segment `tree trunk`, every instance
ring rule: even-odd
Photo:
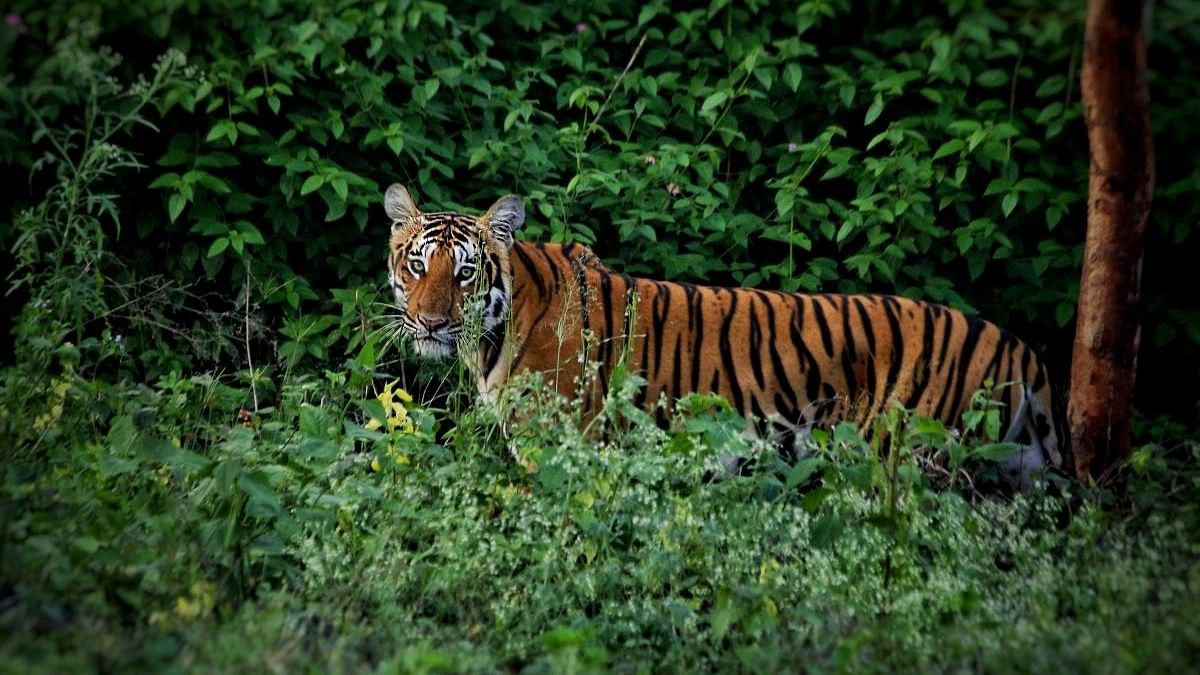
[[[1081,479],[1102,480],[1110,468],[1129,456],[1131,414],[1140,331],[1139,304],[1142,255],[1154,180],[1153,140],[1150,124],[1148,86],[1146,76],[1146,24],[1149,0],[1088,0],[1081,88],[1090,152],[1088,219],[1071,374],[1070,399],[1068,410],[1077,473]]]

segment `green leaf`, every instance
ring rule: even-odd
[[[207,258],[212,258],[223,252],[230,244],[229,238],[225,237],[220,237],[211,244],[206,255]]]
[[[1051,260],[1045,256],[1040,256],[1032,259],[1031,263],[1034,270],[1035,275],[1039,276],[1039,277],[1043,275],[1049,267]]]
[[[265,242],[263,236],[256,226],[244,221],[239,221],[238,228],[242,240],[249,244],[256,245],[263,245]]]
[[[807,481],[813,474],[823,468],[827,463],[826,459],[819,457],[810,457],[801,460],[796,463],[788,473],[786,480],[785,487],[787,490],[791,490]]]
[[[180,183],[180,176],[177,174],[172,172],[161,175],[148,186],[150,188],[177,188]]]
[[[848,108],[852,104],[856,90],[853,84],[845,84],[840,87],[839,92],[839,96],[844,106]]]
[[[876,94],[874,101],[867,111],[864,121],[864,125],[869,125],[875,121],[879,117],[883,110],[884,104],[881,94]]]
[[[347,199],[348,195],[348,185],[346,180],[340,177],[336,177],[330,182],[335,192],[343,201]]]
[[[177,193],[170,196],[168,203],[168,214],[171,222],[175,222],[178,218],[186,204],[186,200],[181,193]]]
[[[1065,327],[1074,315],[1075,311],[1075,306],[1070,303],[1060,303],[1056,309],[1055,317],[1059,327]]]
[[[785,83],[791,91],[796,92],[802,80],[803,72],[802,68],[797,63],[789,63],[785,69],[783,75],[783,79]]]
[[[132,472],[137,469],[138,463],[134,460],[118,457],[111,455],[105,455],[99,458],[98,467],[99,476],[106,479],[112,478]]]
[[[1005,178],[996,178],[990,181],[984,192],[984,196],[990,196],[1010,191],[1011,181]]]
[[[1013,190],[1017,191],[1034,192],[1043,192],[1048,193],[1052,191],[1051,186],[1044,181],[1036,178],[1027,177],[1020,180],[1013,186]]]
[[[972,448],[970,454],[975,457],[988,461],[999,461],[1007,458],[1021,449],[1021,445],[1014,443],[985,443]]]
[[[706,98],[701,107],[701,113],[708,113],[720,106],[728,100],[730,94],[725,90],[721,90],[710,95]]]
[[[377,441],[385,440],[389,437],[381,432],[369,430],[362,426],[351,422],[347,420],[343,422],[343,429],[347,436],[356,440]]]
[[[959,139],[953,139],[943,144],[935,153],[933,159],[936,160],[960,152],[964,146],[963,140]]]
[[[1044,125],[1061,116],[1063,112],[1064,107],[1061,101],[1055,101],[1046,106],[1037,116],[1036,121],[1039,124]]]
[[[312,193],[321,187],[325,182],[325,177],[319,174],[315,174],[306,179],[301,188],[300,193],[302,196]]]
[[[205,141],[210,142],[214,141],[226,135],[226,127],[228,124],[228,120],[221,120],[212,127],[206,136]]]
[[[583,57],[580,50],[572,48],[563,49],[562,57],[565,64],[569,66],[574,70],[578,72],[583,70]]]
[[[251,502],[272,512],[280,510],[280,503],[278,497],[267,483],[248,473],[241,473],[238,477],[238,485],[247,496]]]
[[[1060,222],[1063,215],[1063,209],[1052,206],[1047,208],[1046,213],[1046,221],[1048,229],[1053,230],[1058,224]]]
[[[795,197],[795,192],[788,190],[780,190],[776,192],[775,199],[776,207],[779,217],[783,217],[789,214],[792,210]]]
[[[111,452],[118,454],[128,454],[132,449],[132,443],[136,434],[136,430],[131,416],[127,415],[121,415],[112,424],[106,438],[108,446]]]
[[[999,69],[991,69],[981,73],[975,78],[975,82],[980,85],[986,87],[998,87],[1003,85],[1008,82],[1009,76],[1007,71]]]
[[[172,442],[160,437],[147,437],[140,453],[140,458],[144,460],[160,462],[168,465],[193,471],[206,468],[213,464],[210,460],[194,452],[178,447]]]
[[[1055,95],[1062,91],[1065,85],[1065,78],[1061,75],[1054,75],[1045,79],[1035,92],[1036,97],[1041,98]]]
[[[1007,194],[1002,201],[1002,211],[1006,217],[1010,215],[1017,205],[1019,198],[1019,194],[1015,191]]]

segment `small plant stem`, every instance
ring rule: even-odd
[[[591,131],[601,120],[613,95],[634,63],[643,47],[647,39],[647,35],[643,34],[622,73],[618,76],[592,122],[586,128],[581,142],[581,146],[586,143],[586,140]]]

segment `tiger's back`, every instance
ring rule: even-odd
[[[510,331],[511,355],[502,365],[505,372],[541,371],[561,393],[581,398],[586,409],[594,413],[607,393],[608,377],[620,358],[647,380],[637,403],[656,402],[661,395],[669,403],[691,392],[716,392],[749,419],[767,419],[784,435],[841,420],[851,421],[869,435],[873,421],[895,402],[914,412],[957,426],[974,393],[988,384],[1019,383],[993,392],[1001,403],[1006,439],[1037,448],[1022,461],[1062,466],[1065,436],[1057,419],[1047,370],[1031,348],[993,323],[939,305],[888,295],[797,294],[742,288],[723,288],[634,278],[585,261],[595,258],[585,247],[516,242],[511,250],[513,309]],[[501,383],[499,352],[485,353],[484,389]],[[592,385],[577,391],[585,358],[598,364],[599,372]],[[655,408],[661,422],[667,411]],[[584,328],[595,337],[587,342]]]

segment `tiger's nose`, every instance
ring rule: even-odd
[[[423,314],[418,317],[420,324],[426,329],[431,332],[447,327],[449,324],[449,318],[443,315],[437,315]]]

